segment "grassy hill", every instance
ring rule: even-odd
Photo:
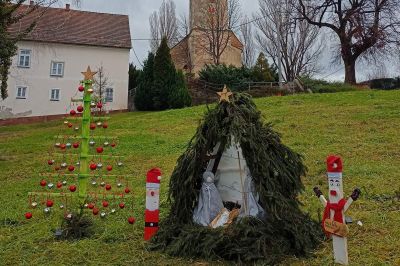
[[[110,123],[110,134],[119,137],[118,153],[125,156],[126,172],[137,176],[133,181],[135,212],[138,222],[131,227],[123,217],[108,218],[107,221],[96,219],[96,235],[89,239],[72,242],[54,242],[52,230],[60,224],[60,215],[26,221],[23,216],[28,205],[27,192],[36,189],[40,178],[38,174],[45,171],[48,151],[53,142],[53,136],[59,132],[62,121],[30,125],[0,127],[0,265],[28,264],[143,265],[184,265],[195,262],[204,265],[197,261],[169,257],[159,253],[148,253],[142,240],[143,227],[145,172],[156,165],[164,171],[164,178],[162,182],[161,208],[163,217],[168,209],[167,194],[168,177],[174,168],[176,160],[192,136],[206,107],[201,106],[187,109],[153,113],[130,113],[115,115]],[[361,220],[364,226],[350,225],[349,248],[351,265],[400,265],[400,170],[399,166],[400,158],[400,91],[365,91],[331,94],[319,94],[257,99],[256,103],[268,122],[272,122],[286,144],[302,154],[309,169],[308,174],[304,179],[306,189],[301,197],[305,210],[317,219],[322,207],[312,191],[313,186],[318,185],[327,196],[327,183],[325,179],[325,159],[328,154],[340,154],[344,160],[344,184],[345,194],[349,195],[355,186],[360,187],[363,193],[359,201],[353,204],[348,213],[355,222]],[[326,242],[309,258],[289,258],[281,265],[333,265],[331,242]]]

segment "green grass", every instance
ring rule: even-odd
[[[54,241],[52,230],[59,225],[61,213],[53,215],[49,218],[42,217],[27,221],[23,218],[28,202],[27,192],[35,190],[40,179],[37,174],[46,170],[47,152],[53,141],[53,137],[60,129],[62,121],[29,125],[0,127],[0,265],[30,264],[35,265],[61,264],[104,265],[183,265],[192,264],[203,265],[202,261],[172,258],[160,253],[146,252],[146,244],[142,240],[143,225],[145,172],[156,165],[163,170],[161,204],[162,216],[165,217],[168,210],[167,194],[169,177],[179,156],[192,136],[206,107],[200,106],[187,109],[153,113],[130,113],[115,115],[110,123],[110,134],[118,136],[120,143],[116,152],[125,156],[126,172],[137,176],[132,182],[135,195],[133,212],[139,221],[133,226],[129,225],[123,216],[118,215],[105,221],[99,219],[95,220],[96,234],[92,238],[73,242]],[[348,196],[356,185],[361,188],[363,193],[360,199],[352,205],[348,213],[356,221],[361,220],[364,226],[350,225],[349,252],[351,265],[400,265],[400,183],[399,179],[400,145],[399,137],[400,129],[400,91],[365,91],[327,94],[302,95],[257,99],[256,103],[268,122],[272,122],[286,144],[302,154],[309,169],[308,174],[304,179],[306,190],[301,196],[305,211],[310,212],[316,220],[322,208],[312,191],[313,186],[318,185],[327,194],[327,184],[325,180],[325,159],[328,154],[340,154],[344,160],[344,190]],[[309,258],[288,258],[281,265],[333,265],[331,242],[326,242]],[[211,264],[226,264],[223,262],[215,262]]]

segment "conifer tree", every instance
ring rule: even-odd
[[[184,75],[182,71],[178,71],[176,77],[176,83],[173,89],[174,90],[170,90],[168,103],[170,108],[174,109],[187,107],[191,105],[191,98],[189,94],[187,86]]]
[[[154,61],[154,75],[153,90],[155,94],[153,101],[153,106],[155,110],[164,110],[169,108],[168,102],[171,91],[175,88],[176,84],[176,76],[177,76],[175,67],[170,54],[170,50],[168,46],[167,39],[164,37],[157,51]]]
[[[267,59],[263,53],[261,52],[258,57],[257,61],[252,70],[253,74],[252,75],[255,80],[255,81],[259,81],[268,82],[276,81],[277,75],[276,70],[270,67]]]
[[[139,78],[138,85],[135,96],[134,102],[137,109],[143,111],[148,111],[154,109],[153,104],[153,98],[156,96],[153,90],[154,72],[154,53],[149,53],[147,60],[145,61],[143,71]]]

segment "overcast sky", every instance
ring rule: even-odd
[[[82,4],[80,8],[87,11],[123,14],[129,15],[131,32],[132,39],[150,38],[149,24],[148,19],[151,13],[159,8],[159,7],[163,0],[82,0]],[[330,80],[344,80],[344,74],[343,67],[339,65],[331,65],[329,62],[330,56],[328,52],[326,52],[321,59],[323,70],[318,76]],[[134,41],[132,43],[135,53],[136,51],[137,59],[133,51],[131,51],[131,61],[136,65],[140,67],[142,62],[147,56],[149,49],[149,41]],[[258,0],[240,0],[243,13],[250,17],[258,10]],[[189,0],[174,0],[177,8],[176,12],[178,17],[182,14],[189,14]],[[367,72],[363,66],[359,65],[357,69],[358,75],[357,79],[360,81],[364,79]],[[72,2],[69,0],[64,0],[67,2]]]

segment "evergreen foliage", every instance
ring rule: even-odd
[[[164,110],[169,108],[169,104],[168,101],[170,92],[175,89],[176,83],[176,70],[170,54],[170,50],[168,46],[168,40],[164,37],[157,51],[154,61],[154,76],[153,89],[155,93],[153,100],[153,106],[155,110]]]
[[[138,110],[164,110],[170,108],[182,108],[191,105],[191,99],[183,73],[176,70],[170,54],[170,50],[167,44],[166,38],[164,38],[157,52],[156,56],[150,53],[138,82],[138,86],[136,90],[135,101],[135,105]]]
[[[189,257],[200,257],[206,259],[223,259],[244,262],[259,260],[269,264],[276,264],[288,255],[305,256],[320,243],[323,237],[320,225],[300,210],[300,203],[296,197],[304,188],[300,179],[306,172],[301,156],[290,149],[281,142],[279,134],[274,131],[270,124],[263,124],[260,113],[248,94],[235,94],[231,103],[223,102],[205,114],[204,120],[198,128],[185,153],[179,158],[170,180],[169,200],[171,201],[171,209],[169,215],[160,225],[160,230],[149,245],[152,250],[161,250],[171,255]],[[223,147],[227,148],[231,142],[231,138],[235,139],[241,146],[247,165],[251,172],[256,189],[260,196],[260,203],[266,211],[268,217],[263,221],[252,218],[245,218],[232,224],[225,228],[212,229],[194,224],[192,218],[194,208],[197,204],[202,181],[202,175],[208,163],[207,154],[213,151],[216,144],[220,142]]]
[[[138,86],[139,82],[140,74],[141,76],[142,71],[137,69],[135,65],[132,64],[134,63],[130,63],[129,66],[129,82],[128,86],[129,90],[130,91],[134,89]]]
[[[258,82],[273,82],[278,80],[278,75],[275,68],[271,68],[268,63],[264,55],[260,54],[256,64],[253,68],[248,68],[244,66],[239,68],[232,65],[228,66],[224,64],[216,65],[206,65],[199,73],[199,78],[204,81],[216,84],[220,86],[226,85],[234,91],[240,91],[247,90],[249,83]]]
[[[271,82],[278,81],[279,79],[278,72],[277,74],[276,68],[272,68],[270,67],[267,59],[263,53],[261,52],[258,57],[256,63],[252,69],[252,75],[253,81],[264,82]]]
[[[170,91],[169,96],[168,103],[170,108],[175,109],[191,106],[191,97],[190,97],[184,75],[182,71],[178,71],[177,74],[175,87]]]
[[[150,53],[149,54],[147,59],[144,63],[143,71],[139,78],[134,100],[135,107],[139,110],[144,111],[148,111],[153,110],[153,98],[155,94],[153,90],[154,72],[153,68],[154,66],[154,54]]]

